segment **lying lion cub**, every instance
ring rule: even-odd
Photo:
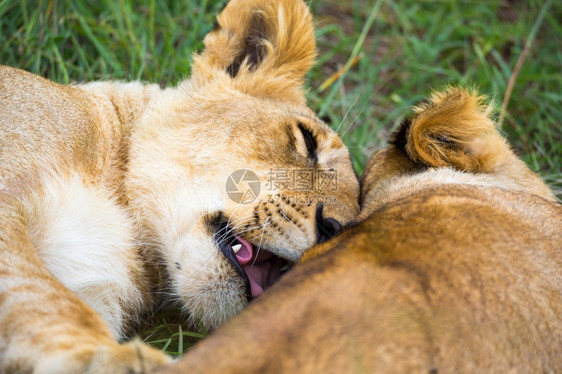
[[[142,373],[169,361],[165,355],[138,342],[120,345],[115,341],[125,338],[128,326],[157,301],[153,296],[164,294],[212,329],[232,316],[278,277],[285,263],[297,261],[306,249],[334,234],[359,214],[359,187],[348,152],[338,136],[306,107],[303,86],[304,75],[314,62],[315,44],[312,20],[304,2],[292,0],[232,0],[219,16],[215,29],[205,38],[205,51],[194,58],[192,78],[164,91],[154,84],[102,82],[63,86],[14,68],[0,67],[0,372],[73,373]],[[315,180],[322,172],[332,175],[329,183],[288,185],[286,181],[298,171]]]
[[[465,373],[499,373],[562,372],[562,208],[546,185],[515,156],[498,132],[482,99],[473,93],[458,89],[450,89],[432,96],[428,103],[417,107],[415,116],[401,125],[388,148],[377,153],[369,163],[362,180],[362,224],[305,254],[302,261],[260,299],[234,319],[198,345],[166,373]]]

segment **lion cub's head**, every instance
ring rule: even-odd
[[[252,296],[256,296],[279,277],[288,263],[297,261],[307,248],[332,236],[355,218],[359,211],[359,185],[352,167],[349,153],[336,133],[323,123],[306,107],[303,86],[304,76],[313,63],[316,54],[312,20],[306,5],[301,0],[232,0],[218,17],[215,28],[204,40],[205,50],[194,58],[192,77],[174,89],[165,90],[159,100],[151,103],[140,130],[132,137],[130,168],[128,178],[130,204],[136,212],[143,230],[142,235],[165,265],[175,297],[197,318],[210,328],[218,325],[241,309]]]
[[[521,161],[515,155],[499,132],[491,117],[491,106],[487,104],[485,98],[473,91],[452,87],[440,92],[436,92],[424,103],[414,108],[414,115],[404,120],[393,136],[388,147],[380,151],[373,156],[365,169],[361,182],[361,202],[362,210],[359,220],[366,218],[379,207],[421,190],[447,184],[462,184],[499,187],[507,190],[524,192],[540,196],[555,201],[555,197],[546,184]]]

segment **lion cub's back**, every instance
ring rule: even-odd
[[[109,127],[117,121],[117,117],[107,109],[108,101],[100,100],[74,86],[64,86],[47,80],[38,76],[15,68],[0,66],[0,187],[8,187],[12,184],[32,184],[34,176],[46,169],[73,167],[86,172],[100,173],[103,166],[103,160],[106,156],[112,131]]]
[[[370,218],[367,224],[369,235],[380,251],[380,267],[405,272],[417,280],[421,297],[427,301],[423,318],[438,366],[446,371],[473,371],[487,366],[506,371],[514,367],[528,371],[550,371],[554,362],[561,364],[557,351],[562,345],[562,323],[559,316],[562,311],[562,232],[562,206],[532,195],[493,188],[479,188],[463,186],[442,186],[396,202]]]

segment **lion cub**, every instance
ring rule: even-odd
[[[122,346],[116,342],[126,337],[128,327],[164,295],[212,329],[235,314],[279,277],[286,263],[297,261],[307,248],[330,237],[359,214],[359,185],[351,164],[349,153],[338,136],[306,107],[303,86],[304,76],[315,60],[315,43],[312,19],[303,0],[232,0],[220,14],[215,28],[204,40],[205,50],[194,58],[192,77],[173,88],[161,90],[158,86],[135,83],[97,82],[66,87],[14,68],[0,67],[0,371],[50,373],[144,373],[169,361],[165,355],[136,341]]]
[[[562,207],[547,186],[516,157],[489,117],[490,109],[477,94],[460,89],[448,89],[431,97],[427,104],[418,107],[413,118],[404,122],[388,147],[372,157],[362,179],[362,223],[331,240],[308,251],[301,262],[265,295],[190,351],[165,373],[461,373],[562,373]]]

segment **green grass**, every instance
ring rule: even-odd
[[[373,151],[383,145],[390,131],[407,113],[410,106],[427,96],[431,89],[451,84],[475,87],[495,100],[498,107],[498,117],[510,79],[514,73],[514,69],[527,41],[532,41],[525,60],[514,82],[501,129],[523,160],[538,173],[562,196],[562,24],[562,3],[555,1],[445,1],[387,1],[383,3],[364,42],[359,63],[349,71],[339,86],[335,85],[323,92],[318,91],[319,84],[338,67],[345,64],[355,43],[364,27],[375,1],[334,1],[312,2],[313,11],[317,16],[319,43],[321,52],[318,64],[310,76],[310,101],[313,108],[319,108],[323,117],[337,127],[345,116],[339,132],[352,150],[356,165],[359,170]]]
[[[186,349],[207,336],[208,332],[205,327],[201,324],[194,326],[182,320],[182,316],[175,310],[167,310],[157,314],[150,323],[139,332],[140,337],[146,342],[153,346],[162,350],[173,357],[177,357],[184,353]]]
[[[431,90],[449,84],[474,86],[494,99],[498,106],[498,117],[503,119],[502,130],[525,162],[538,173],[562,196],[562,6],[562,2],[553,0],[444,0],[440,1],[314,0],[309,2],[315,16],[319,50],[318,62],[308,76],[309,102],[321,117],[337,129],[352,152],[356,168],[360,171],[371,154],[383,146],[391,130],[408,113],[409,107],[427,96]],[[30,1],[0,0],[0,63],[18,67],[63,83],[101,79],[141,80],[170,86],[189,75],[191,54],[201,49],[203,36],[209,31],[221,3],[215,0],[147,1],[105,0],[98,1],[70,0]],[[142,332],[147,340],[174,355],[202,336],[191,334],[175,320],[172,324],[167,316],[159,316],[156,327]],[[355,56],[359,56],[358,62],[338,81],[320,91],[320,84]],[[526,57],[517,74],[515,67],[527,45]],[[511,94],[503,116],[500,112],[507,91]],[[513,85],[507,89],[511,78]]]

